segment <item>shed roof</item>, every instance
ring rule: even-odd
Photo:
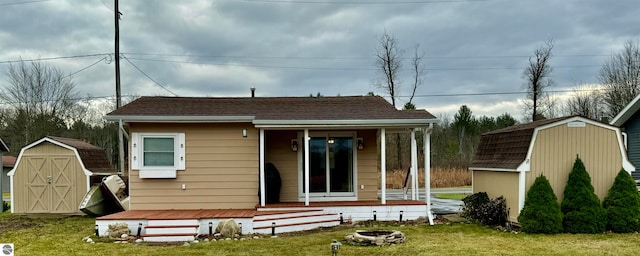
[[[483,134],[471,165],[474,168],[480,167],[485,168],[508,169],[516,169],[526,158],[533,135],[534,130],[539,127],[543,126],[574,117],[574,116],[540,120],[528,123],[515,125]]]
[[[106,172],[113,172],[114,170],[110,164],[108,160],[106,151],[103,149],[81,140],[77,139],[61,137],[51,136],[45,137],[71,147],[75,148],[85,168],[93,172],[103,173]]]
[[[380,96],[339,96],[335,97],[260,97],[226,98],[182,97],[142,97],[108,114],[106,119],[113,120],[123,119],[128,120],[133,120],[137,117],[181,117],[233,117],[237,118],[242,117],[249,121],[261,120],[265,121],[310,120],[322,121],[351,120],[409,120],[422,121],[427,120],[436,121],[435,116],[425,110],[398,110]]]

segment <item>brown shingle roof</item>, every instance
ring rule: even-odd
[[[13,168],[15,164],[17,158],[14,156],[2,156],[2,166],[5,167],[9,168]]]
[[[192,97],[142,97],[108,114],[108,116],[254,116],[258,120],[357,120],[370,119],[435,119],[435,116],[424,110],[397,110],[383,98],[378,96],[340,96],[336,97],[266,97],[244,98],[214,98]]]
[[[114,172],[114,170],[110,164],[108,160],[107,155],[105,150],[88,143],[81,140],[69,138],[60,137],[52,136],[46,136],[48,138],[61,143],[67,145],[76,149],[86,169],[87,169],[93,172],[101,173],[110,172]]]
[[[483,134],[471,165],[472,169],[480,167],[485,168],[516,169],[526,158],[528,150],[533,134],[535,128],[563,120],[570,118],[572,117],[564,117],[540,120],[528,123],[515,125],[508,127]]]

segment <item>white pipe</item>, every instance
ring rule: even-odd
[[[305,202],[305,206],[309,206],[309,189],[310,185],[309,168],[309,142],[310,144],[309,137],[309,130],[305,128],[304,132],[304,136],[303,140],[304,146],[304,156],[305,160],[304,163],[305,163],[304,168],[305,178],[304,183]]]
[[[381,204],[385,205],[386,203],[386,130],[385,128],[381,128],[380,134],[381,148]]]
[[[410,142],[411,148],[411,183],[412,181],[411,190],[411,196],[412,200],[418,200],[417,195],[418,186],[417,185],[417,152],[417,147],[415,137],[415,129],[412,129],[411,132],[411,144]]]
[[[429,221],[430,225],[434,225],[433,220],[433,216],[431,212],[430,197],[431,199],[430,174],[431,170],[430,165],[431,164],[430,160],[430,137],[433,125],[434,124],[430,123],[428,129],[426,127],[423,135],[424,143],[423,143],[425,174],[425,191],[426,193],[425,198],[425,202],[427,205],[427,214]]]
[[[265,145],[265,140],[264,135],[265,137],[264,129],[260,129],[259,132],[259,162],[260,192],[260,204],[262,207],[266,206],[266,192],[265,183],[266,185],[265,176],[265,171],[264,167],[265,161],[264,157],[265,151],[264,149]]]

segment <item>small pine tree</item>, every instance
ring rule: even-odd
[[[547,179],[543,174],[542,176],[537,177],[527,193],[524,206],[518,218],[519,223],[522,227],[522,231],[526,233],[540,233],[553,234],[562,232],[563,228],[562,223],[562,213],[557,199]]]
[[[606,214],[600,203],[594,191],[589,174],[588,174],[582,161],[578,157],[575,162],[572,170],[569,174],[568,180],[564,190],[564,198],[561,204],[561,210],[564,215],[563,222],[564,231],[571,233],[597,233],[605,231],[606,219]]]
[[[603,206],[607,214],[607,222],[606,229],[618,233],[628,233],[640,230],[640,194],[637,190],[636,184],[630,174],[623,169],[621,169],[616,177],[614,182],[603,202]]]

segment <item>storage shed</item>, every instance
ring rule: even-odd
[[[618,128],[582,117],[574,116],[542,120],[513,126],[483,134],[470,168],[472,175],[473,193],[486,192],[490,198],[504,196],[509,210],[509,220],[516,222],[524,203],[526,193],[537,177],[543,174],[548,178],[555,194],[561,203],[568,176],[578,155],[583,162],[590,176],[597,196],[602,202],[620,169],[623,168],[630,173],[636,169],[628,160],[625,152],[622,134]]]
[[[21,214],[40,213],[83,214],[78,208],[81,201],[93,182],[99,182],[102,176],[115,174],[107,159],[106,152],[102,149],[80,140],[67,138],[48,136],[22,148],[14,167],[9,173],[11,188],[11,212]]]

